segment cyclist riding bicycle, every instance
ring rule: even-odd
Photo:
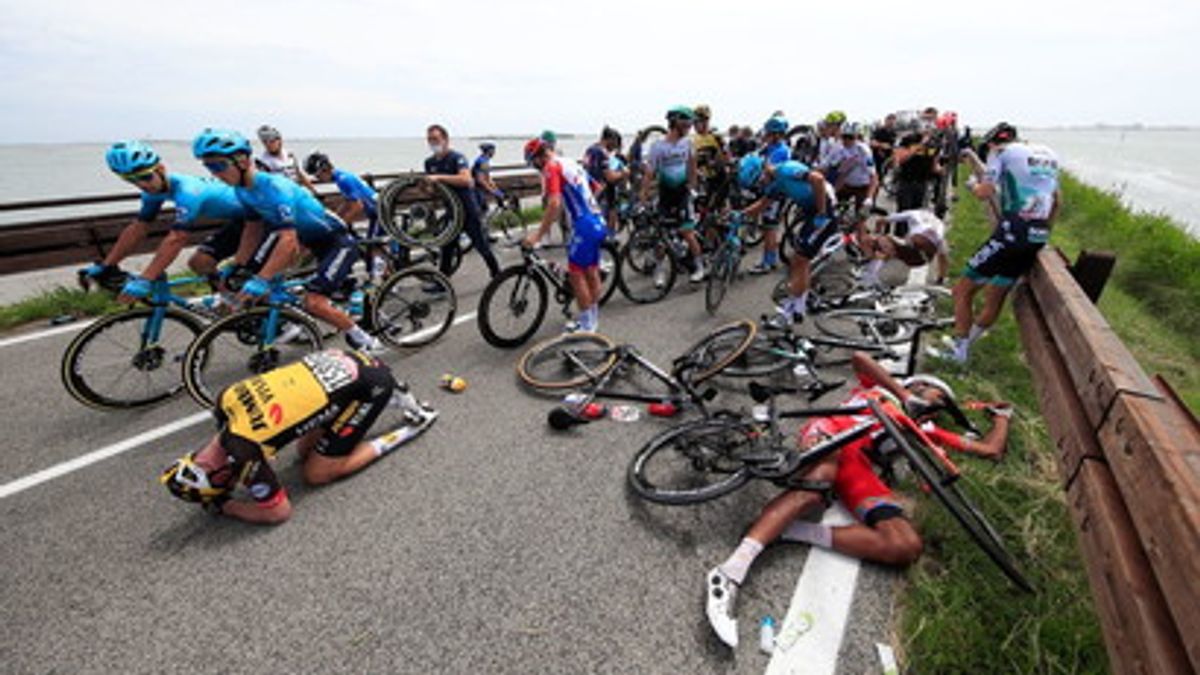
[[[343,204],[336,210],[336,215],[352,229],[355,222],[364,219],[368,222],[366,236],[371,239],[384,236],[384,230],[379,219],[377,193],[361,178],[352,172],[336,168],[326,154],[317,151],[310,154],[305,160],[305,171],[318,183],[334,182],[343,199]],[[387,261],[382,252],[373,247],[370,257],[369,269],[372,280],[378,284],[386,274]],[[401,253],[403,249],[396,243],[395,248],[397,253]]]
[[[438,414],[415,401],[405,384],[397,382],[388,366],[362,353],[328,350],[309,354],[301,360],[233,384],[221,393],[213,410],[219,430],[205,446],[176,461],[159,479],[176,498],[201,504],[206,511],[254,523],[277,524],[289,519],[292,509],[286,492],[269,463],[283,447],[296,440],[305,482],[317,486],[351,475],[391,452],[431,424]],[[406,421],[399,427],[368,441],[363,438],[387,407],[399,408]],[[249,499],[233,499],[233,491],[244,487]]]
[[[873,470],[873,458],[887,457],[893,446],[878,423],[866,437],[848,443],[817,464],[801,471],[796,477],[811,489],[788,489],[768,502],[730,557],[706,574],[706,613],[712,629],[725,644],[735,648],[739,639],[733,604],[752,564],[764,548],[777,540],[805,543],[877,563],[905,566],[919,558],[924,544],[918,532],[906,517],[900,501]],[[988,407],[993,427],[979,440],[941,429],[933,423],[938,413],[948,410],[961,418],[951,388],[938,378],[919,374],[899,382],[865,353],[855,352],[852,362],[859,384],[840,405],[859,406],[872,399],[893,410],[906,412],[934,442],[953,450],[995,459],[1003,456],[1012,408],[1003,403]],[[812,419],[799,430],[798,446],[803,450],[874,419],[870,412]],[[826,496],[810,487],[828,483],[834,495],[859,522],[844,526],[830,526],[802,518],[827,505]]]
[[[568,250],[568,279],[574,294],[578,310],[575,325],[569,325],[568,330],[575,328],[594,333],[598,328],[598,307],[602,289],[599,266],[601,246],[608,232],[592,192],[588,175],[577,163],[570,159],[558,157],[542,138],[534,138],[527,142],[524,148],[525,161],[541,173],[546,206],[539,229],[524,239],[524,246],[535,247],[557,221],[564,208],[569,212],[573,225],[572,235]]]
[[[780,322],[789,323],[802,319],[807,310],[807,302],[811,259],[816,256],[825,240],[835,232],[830,215],[837,199],[822,174],[795,160],[788,160],[776,166],[769,166],[760,156],[750,155],[741,160],[738,171],[739,186],[747,190],[756,190],[762,195],[742,212],[745,218],[753,218],[769,207],[773,200],[780,198],[793,203],[801,210],[804,223],[796,232],[792,243],[797,252],[789,260],[789,296],[778,309]]]
[[[193,141],[193,153],[214,176],[233,188],[248,216],[258,219],[247,223],[247,232],[261,219],[270,233],[277,235],[274,248],[255,276],[243,284],[240,295],[244,299],[258,299],[270,290],[270,280],[291,266],[301,245],[307,248],[318,262],[316,273],[305,285],[304,307],[307,312],[342,331],[351,347],[375,352],[384,349],[378,339],[366,333],[351,317],[331,303],[330,296],[340,290],[359,254],[355,239],[344,222],[327,209],[309,192],[283,176],[259,171],[252,160],[250,142],[237,131],[205,129]]]
[[[779,262],[780,236],[780,219],[785,197],[781,194],[774,194],[762,210],[761,227],[763,231],[763,254],[760,262],[749,270],[752,275],[761,275],[774,270]],[[765,145],[759,153],[768,166],[774,167],[790,160],[791,154],[787,141],[788,121],[779,114],[767,119],[762,129],[762,133]]]
[[[915,209],[875,218],[869,233],[860,236],[859,244],[872,259],[863,271],[862,282],[868,285],[878,285],[878,272],[887,260],[898,259],[910,267],[920,267],[935,261],[935,276],[932,283],[941,284],[945,279],[949,263],[949,251],[945,236],[945,224],[930,211],[925,209]]]
[[[174,221],[151,261],[139,275],[130,276],[122,287],[119,300],[126,302],[147,297],[151,290],[151,281],[163,274],[187,244],[189,233],[201,219],[223,221],[222,228],[204,240],[188,260],[188,266],[197,273],[208,276],[214,289],[222,287],[216,264],[232,255],[242,265],[249,264],[259,239],[242,239],[246,212],[230,187],[212,178],[201,178],[169,171],[156,151],[150,145],[137,141],[121,141],[112,145],[106,153],[106,161],[111,171],[141,190],[141,205],[135,220],[123,229],[116,242],[102,262],[95,263],[85,268],[84,274],[101,282],[120,273],[117,267],[146,237],[151,226],[167,202],[174,202]]]
[[[658,194],[657,211],[663,222],[681,228],[681,234],[690,252],[691,282],[697,283],[703,280],[706,274],[701,245],[695,231],[697,225],[694,207],[694,198],[698,177],[695,154],[688,135],[695,118],[694,110],[685,106],[674,106],[667,113],[668,130],[665,137],[656,141],[647,153],[646,160],[647,170],[644,174],[638,203],[645,205],[649,199],[651,187],[657,182]],[[656,284],[661,283],[661,279],[656,278]]]
[[[1032,268],[1038,253],[1050,237],[1051,227],[1060,207],[1062,198],[1059,186],[1059,164],[1057,155],[1043,145],[1018,142],[1017,131],[1012,125],[1002,122],[989,131],[981,141],[987,152],[986,179],[977,184],[967,181],[977,199],[988,200],[999,194],[1001,221],[984,244],[969,259],[962,278],[954,285],[955,325],[952,359],[960,364],[967,361],[971,345],[995,322],[1014,283]],[[984,285],[986,289],[983,310],[974,317],[973,299]]]

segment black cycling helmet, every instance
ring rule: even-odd
[[[600,137],[603,140],[609,140],[615,142],[618,147],[620,147],[622,143],[622,138],[620,133],[615,129],[607,125],[603,127]]]
[[[479,145],[479,149],[483,152],[493,152],[495,149],[495,144],[490,142],[484,142]]]
[[[1017,129],[1007,122],[1000,122],[986,133],[982,139],[984,145],[995,143],[1000,143],[1009,142],[1017,140]]]
[[[314,151],[306,157],[304,164],[304,169],[307,174],[311,175],[315,175],[326,169],[331,169],[332,165],[328,156],[320,151]]]

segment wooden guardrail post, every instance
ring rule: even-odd
[[[1097,302],[1115,265],[1116,257],[1113,252],[1105,251],[1088,251],[1084,250],[1079,255],[1075,263],[1071,267],[1071,274],[1085,293],[1093,303]]]

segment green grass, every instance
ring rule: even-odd
[[[114,311],[120,308],[111,294],[102,292],[87,293],[81,289],[59,287],[10,305],[0,306],[0,331],[38,320],[45,320],[62,315],[71,315],[76,317],[93,316]]]

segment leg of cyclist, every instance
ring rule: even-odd
[[[598,268],[601,245],[607,235],[607,228],[598,215],[593,214],[578,218],[576,222],[568,251],[568,277],[579,308],[578,322],[580,329],[591,332],[598,329],[598,304],[600,295],[599,274]]]
[[[357,472],[374,462],[392,448],[386,448],[377,442],[364,440],[367,433],[391,400],[396,383],[390,372],[384,369],[370,369],[362,372],[360,390],[369,394],[361,399],[352,401],[333,421],[318,429],[316,435],[310,434],[302,438],[300,451],[303,459],[303,474],[306,482],[311,485],[325,484]]]
[[[759,275],[773,271],[779,262],[780,239],[781,233],[780,212],[782,208],[782,201],[777,198],[770,198],[762,212],[761,225],[763,232],[763,253],[760,262],[750,270],[751,274]]]
[[[317,272],[305,285],[304,308],[308,313],[332,325],[345,334],[347,342],[352,348],[373,352],[384,350],[382,344],[356,324],[350,316],[332,304],[330,296],[339,289],[359,256],[355,240],[346,232],[323,246],[312,249],[313,255],[319,260]]]

